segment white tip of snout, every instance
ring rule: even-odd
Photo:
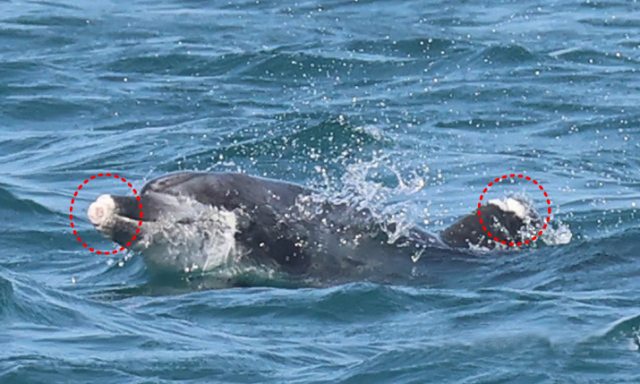
[[[510,197],[503,200],[495,199],[489,200],[488,204],[494,205],[498,207],[505,212],[511,212],[521,219],[525,219],[527,214],[528,210],[527,206],[520,201],[516,199]]]
[[[113,215],[116,207],[114,200],[112,199],[110,195],[101,195],[96,201],[89,206],[87,214],[89,219],[94,226],[99,226],[105,222],[107,218]]]

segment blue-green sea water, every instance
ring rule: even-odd
[[[619,0],[549,1],[437,1],[329,0],[325,1],[71,0],[48,1],[0,0],[0,383],[640,383],[640,212],[640,3]],[[150,179],[177,170],[237,171],[308,185],[335,195],[349,190],[371,195],[370,204],[381,211],[436,232],[475,208],[485,185],[502,174],[523,173],[542,183],[552,202],[552,226],[569,228],[573,237],[568,244],[541,243],[518,251],[455,256],[427,253],[419,261],[426,271],[419,277],[405,276],[390,284],[357,281],[324,287],[290,287],[262,281],[243,288],[202,289],[188,284],[153,280],[139,255],[130,252],[108,256],[88,252],[74,237],[69,222],[70,198],[83,179],[100,172],[117,172],[140,188]],[[120,182],[102,179],[89,183],[75,204],[78,233],[99,250],[114,247],[91,227],[83,211],[101,193],[128,193]],[[511,192],[525,194],[543,210],[544,197],[527,183],[512,183],[490,191],[492,199]]]

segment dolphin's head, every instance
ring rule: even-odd
[[[221,264],[235,246],[234,236],[236,231],[235,217],[233,213],[198,203],[186,197],[152,191],[147,191],[141,195],[140,202],[136,197],[130,196],[102,195],[90,205],[87,212],[89,220],[104,237],[140,253],[148,266],[156,270],[171,270],[186,271],[206,269]]]

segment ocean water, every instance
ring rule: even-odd
[[[640,238],[638,205],[640,201],[640,5],[633,1],[410,1],[338,0],[317,1],[77,0],[41,1],[3,0],[0,7],[0,383],[640,383]],[[538,181],[550,195],[553,228],[568,228],[573,236],[568,244],[538,242],[530,249],[459,256],[424,254],[419,261],[427,273],[391,284],[375,284],[364,280],[320,288],[271,286],[207,289],[152,279],[138,254],[128,252],[110,256],[91,254],[77,242],[69,225],[70,198],[83,179],[101,172],[117,172],[140,188],[150,179],[177,170],[239,171],[313,186],[332,195],[351,189],[371,195],[370,204],[392,217],[438,231],[475,208],[486,183],[504,174],[521,173]],[[129,189],[111,179],[90,182],[75,203],[78,234],[99,248],[114,246],[95,232],[83,213],[90,202],[102,193],[126,193]],[[486,195],[494,199],[508,193],[524,194],[545,210],[544,198],[531,184],[504,182]]]

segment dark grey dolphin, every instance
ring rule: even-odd
[[[475,246],[494,247],[495,243],[486,237],[475,211],[444,230],[441,236],[434,235],[416,226],[390,238],[396,229],[370,211],[345,204],[334,204],[316,199],[316,191],[295,184],[236,173],[206,173],[189,172],[172,174],[151,181],[141,190],[140,198],[108,195],[101,196],[89,207],[88,217],[100,233],[121,245],[131,244],[131,248],[141,253],[147,265],[164,269],[207,270],[223,265],[241,264],[285,272],[289,274],[327,278],[344,275],[364,277],[377,271],[384,271],[399,260],[408,261],[428,257],[430,252]],[[522,241],[522,232],[531,209],[519,200],[509,198],[506,202],[492,201],[483,207],[482,214],[489,231],[509,241]],[[140,227],[140,203],[144,213]]]

